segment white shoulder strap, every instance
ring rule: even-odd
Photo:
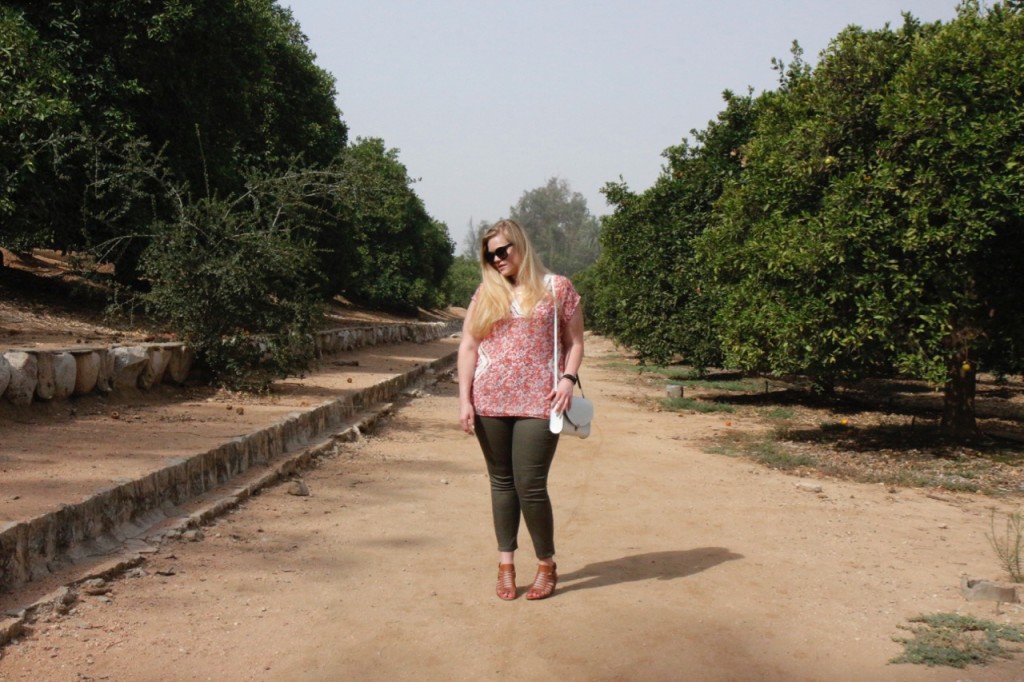
[[[553,386],[557,389],[559,379],[558,372],[559,332],[558,334],[558,305],[557,294],[554,275],[549,273],[545,276],[551,289],[553,297],[553,327],[554,331],[553,346],[553,360],[552,364],[553,378]]]

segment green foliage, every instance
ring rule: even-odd
[[[0,6],[0,73],[0,179],[0,219],[4,226],[0,241],[4,246],[19,251],[36,246],[51,246],[56,238],[54,203],[61,177],[52,160],[63,152],[59,131],[74,121],[76,108],[66,93],[72,76],[62,63],[59,55],[43,41],[21,12],[6,6]]]
[[[481,279],[479,262],[477,258],[464,256],[457,256],[446,277],[444,284],[445,297],[447,304],[462,307],[468,307],[470,300],[480,283]]]
[[[1010,625],[1001,625],[994,622],[953,613],[939,613],[915,617],[909,620],[913,625],[900,627],[911,632],[913,638],[893,638],[905,646],[904,653],[893,659],[891,663],[906,663],[963,668],[969,665],[983,665],[997,658],[1010,658],[1018,649],[1007,649],[1001,642],[1024,642],[1024,629]]]
[[[720,381],[701,379],[677,378],[673,377],[670,384],[681,385],[690,388],[699,388],[731,392],[738,392],[753,393],[763,389],[763,383],[755,380]]]
[[[345,184],[337,188],[338,198],[343,207],[343,224],[350,226],[356,259],[345,292],[355,299],[373,306],[407,309],[438,307],[446,302],[442,284],[453,261],[454,247],[443,224],[431,218],[411,187],[412,181],[405,167],[398,159],[398,150],[386,148],[381,138],[358,139],[344,155]]]
[[[770,438],[750,443],[746,449],[746,454],[755,461],[770,468],[783,471],[789,471],[805,467],[813,467],[817,461],[810,455],[802,453],[797,454],[789,452],[774,442]]]
[[[11,215],[5,222],[4,243],[21,248],[44,245],[73,251],[117,243],[121,248],[106,255],[115,258],[120,280],[133,283],[150,222],[176,219],[160,205],[143,206],[131,187],[119,187],[119,177],[138,178],[135,167],[118,168],[116,159],[132,157],[132,148],[144,143],[161,152],[163,172],[208,196],[229,196],[245,192],[245,179],[254,172],[284,172],[298,156],[309,166],[325,166],[344,151],[347,131],[334,102],[333,79],[318,67],[290,13],[271,0],[162,0],[154,3],[123,0],[98,3],[14,1],[5,3],[0,19],[4,45],[12,45],[12,62],[0,67],[0,96],[19,105],[0,114],[4,148],[0,155],[0,215]]]
[[[552,271],[572,278],[596,260],[599,252],[598,236],[600,231],[600,223],[588,210],[585,199],[582,194],[572,191],[568,181],[553,176],[544,186],[525,192],[511,209],[508,217],[519,223],[527,232],[543,263]],[[489,225],[483,224],[479,227],[486,229]]]
[[[312,332],[322,311],[316,276],[314,245],[305,237],[295,196],[300,195],[305,181],[299,174],[273,177],[253,177],[246,194],[228,199],[208,198],[193,202],[179,202],[176,220],[157,223],[155,237],[142,256],[142,269],[152,288],[141,296],[150,314],[169,323],[182,340],[196,349],[200,363],[212,380],[228,387],[251,390],[265,389],[273,379],[305,370],[313,356]]]
[[[835,210],[831,203],[836,188],[849,178],[861,179],[882,135],[877,122],[884,88],[897,68],[907,60],[920,27],[910,21],[900,31],[848,29],[832,42],[814,71],[792,66],[782,89],[762,96],[755,134],[743,149],[747,162],[741,181],[731,184],[722,195],[714,225],[695,242],[708,276],[724,297],[715,317],[727,365],[773,374],[805,373],[827,388],[837,380],[889,370],[892,342],[879,331],[887,320],[895,318],[887,290],[881,288],[874,256],[862,244],[882,229],[865,230],[851,225],[854,216],[845,210]]]
[[[1024,514],[1019,511],[1007,514],[1005,527],[1002,533],[997,532],[996,523],[996,512],[993,508],[990,521],[991,531],[987,537],[998,559],[1000,566],[1007,571],[1013,581],[1019,583],[1024,583]]]
[[[643,360],[664,363],[679,355],[698,368],[719,364],[723,360],[713,322],[720,305],[721,292],[709,286],[693,248],[693,240],[709,226],[713,207],[727,182],[741,171],[743,160],[739,150],[747,141],[756,112],[754,99],[726,94],[726,108],[704,132],[694,131],[696,146],[683,143],[664,152],[668,162],[654,186],[641,194],[632,193],[624,183],[609,183],[603,190],[615,213],[605,220],[601,233],[602,255],[590,280],[596,290],[593,320],[599,329],[635,349]]]
[[[837,36],[812,70],[795,44],[791,63],[775,62],[780,88],[753,99],[727,96],[727,109],[696,140],[667,151],[668,165],[653,187],[638,195],[619,182],[606,185],[605,193],[615,210],[602,227],[602,257],[586,278],[594,327],[637,350],[643,359],[662,363],[678,356],[697,367],[718,363],[761,374],[806,374],[825,393],[841,382],[866,376],[905,373],[946,387],[945,429],[956,434],[974,433],[973,384],[978,365],[1006,375],[1024,369],[1024,291],[1016,283],[1024,278],[1021,232],[1024,189],[1024,16],[1019,3],[999,3],[983,11],[978,2],[964,2],[952,23],[922,25],[908,15],[902,27],[868,31],[852,26]]]
[[[675,411],[682,411],[687,410],[702,413],[730,413],[734,412],[733,406],[727,404],[710,402],[688,398],[668,398],[661,401],[662,407],[668,410]]]

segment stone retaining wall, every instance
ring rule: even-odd
[[[267,465],[280,455],[300,448],[373,406],[394,400],[401,391],[419,382],[429,373],[439,373],[453,368],[457,353],[451,354],[343,398],[326,402],[306,412],[294,413],[276,424],[246,436],[236,438],[204,453],[176,460],[142,478],[102,490],[81,503],[62,505],[60,509],[26,521],[10,523],[0,529],[0,590],[10,590],[45,574],[68,560],[100,550],[133,535],[164,516],[164,511],[193,499],[255,466]]]
[[[13,349],[0,353],[0,396],[17,406],[28,406],[34,402],[66,399],[70,396],[96,392],[105,393],[126,388],[146,389],[163,382],[181,384],[189,376],[195,357],[194,351],[183,343],[156,343],[139,345],[104,347],[76,347],[55,350]],[[457,331],[462,321],[454,320],[446,322],[392,324],[341,328],[316,332],[314,340],[317,358],[366,346],[407,342],[423,342],[432,341]]]

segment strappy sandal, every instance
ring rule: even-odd
[[[537,573],[534,582],[526,596],[527,600],[538,600],[550,597],[554,591],[558,580],[556,564],[547,565],[542,563],[538,565]]]
[[[516,599],[518,595],[516,584],[516,576],[514,564],[499,564],[496,591],[497,596],[503,600],[510,601]]]

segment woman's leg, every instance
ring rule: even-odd
[[[543,563],[551,563],[555,553],[553,513],[547,486],[548,476],[558,442],[558,435],[551,433],[546,419],[517,418],[512,428],[511,457],[515,489],[521,511],[531,537],[537,557]]]
[[[500,563],[508,564],[512,562],[512,553],[516,550],[521,511],[519,497],[516,491],[512,452],[514,418],[490,417],[476,416],[476,434],[484,455],[490,482],[493,520],[500,556]]]

